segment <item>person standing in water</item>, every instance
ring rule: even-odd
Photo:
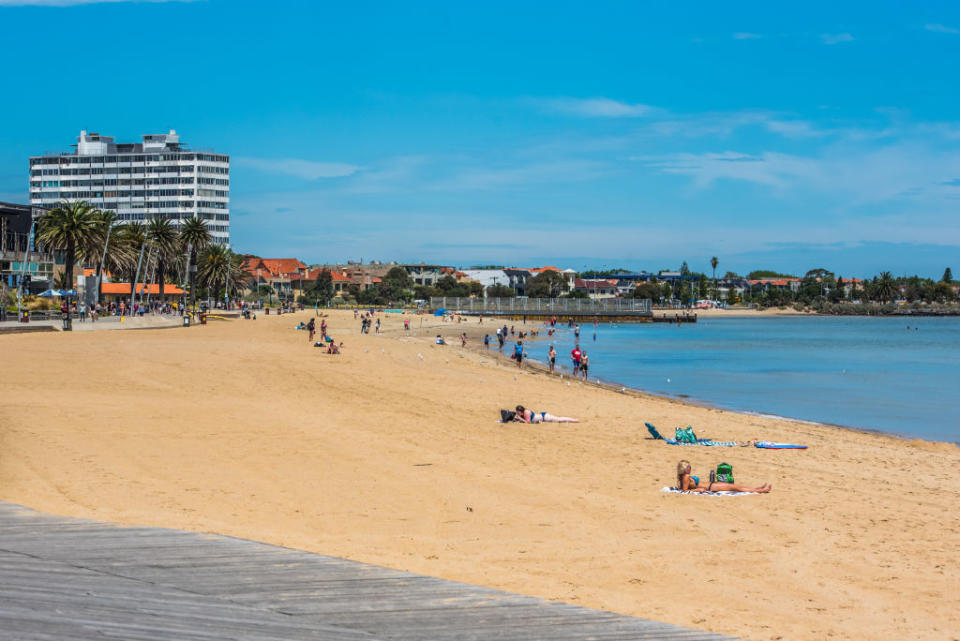
[[[551,345],[548,352],[548,356],[549,370],[551,373],[555,373],[555,367],[556,357],[557,353],[553,345]]]

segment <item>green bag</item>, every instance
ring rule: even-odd
[[[716,481],[718,482],[734,484],[735,483],[731,465],[727,463],[721,463],[717,466],[716,473]]]

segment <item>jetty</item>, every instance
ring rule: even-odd
[[[628,639],[718,641],[731,637],[643,619],[409,573],[384,567],[223,536],[152,527],[122,527],[107,523],[49,515],[0,501],[0,638],[22,641],[57,639],[243,640],[274,641],[478,640],[529,641],[534,639],[615,641]]]

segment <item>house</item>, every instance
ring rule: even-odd
[[[580,292],[586,293],[591,298],[595,299],[616,298],[618,294],[618,284],[615,280],[599,279],[583,279],[577,278],[574,283],[574,290]]]
[[[282,298],[294,297],[294,290],[303,291],[303,282],[306,278],[307,265],[295,258],[269,259],[249,256],[244,261],[243,270],[249,274],[255,288],[264,285],[271,287]]]

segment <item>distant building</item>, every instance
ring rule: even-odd
[[[124,221],[145,221],[155,218],[167,218],[179,225],[186,219],[196,216],[205,221],[215,243],[229,245],[230,236],[229,187],[229,156],[208,151],[192,150],[181,144],[175,130],[165,134],[143,135],[141,143],[116,143],[113,137],[81,131],[75,151],[64,153],[48,153],[30,158],[30,201],[32,205],[50,208],[62,200],[83,200],[100,209],[114,211]]]
[[[618,284],[615,280],[599,279],[576,279],[574,283],[574,290],[580,292],[586,293],[589,297],[594,299],[615,298],[618,296]]]
[[[53,254],[42,251],[37,247],[35,238],[28,246],[31,224],[47,211],[40,207],[0,202],[0,281],[4,286],[14,289],[19,287],[21,275],[30,277],[30,291],[38,292],[51,288],[54,280],[55,259]]]

